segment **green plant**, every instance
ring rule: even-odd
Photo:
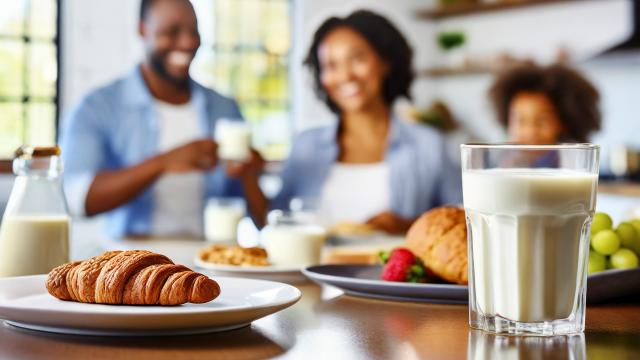
[[[463,31],[446,31],[444,32],[440,32],[437,37],[438,43],[441,49],[448,51],[455,48],[463,45],[466,41],[466,37]]]

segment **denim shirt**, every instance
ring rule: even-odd
[[[392,118],[384,162],[389,163],[390,175],[391,212],[406,218],[414,218],[433,207],[444,204],[461,204],[461,171],[447,160],[444,138],[436,131],[426,126]],[[284,165],[282,177],[282,190],[272,203],[272,208],[287,209],[291,199],[296,197],[318,199],[331,168],[338,161],[339,147],[337,142],[338,122],[330,126],[308,130],[300,134],[294,141],[290,157]]]
[[[103,170],[114,170],[130,167],[158,154],[157,148],[158,134],[158,118],[153,98],[145,83],[139,65],[132,72],[110,84],[94,91],[81,100],[67,115],[62,124],[60,144],[64,163],[64,188],[72,215],[84,215],[86,195],[97,173]],[[128,203],[106,213],[108,234],[116,238],[129,234],[150,234],[152,224],[153,190],[151,186]],[[191,81],[191,100],[197,112],[200,125],[201,138],[213,138],[216,120],[220,118],[241,119],[239,108],[234,101]],[[212,171],[205,174],[205,197],[242,196],[242,188],[238,181],[226,177],[221,164]]]

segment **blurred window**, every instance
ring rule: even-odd
[[[11,0],[2,2],[0,13],[0,159],[11,158],[16,148],[23,144],[40,145],[50,145],[55,143],[58,111],[57,101],[58,77],[58,19],[59,5],[57,0]]]
[[[244,116],[252,126],[254,146],[269,160],[278,160],[287,157],[291,140],[290,102],[289,87],[289,58],[291,43],[291,0],[192,0],[197,13],[202,40],[202,45],[191,68],[192,76],[201,83],[237,100]]]

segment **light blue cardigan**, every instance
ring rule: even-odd
[[[445,153],[445,145],[443,137],[435,130],[424,125],[411,123],[392,118],[385,159],[390,167],[390,178],[391,210],[396,214],[406,218],[414,218],[433,207],[444,204],[461,204],[461,177],[460,170],[449,162]],[[292,198],[318,198],[332,166],[338,160],[339,150],[337,142],[338,121],[330,126],[308,130],[298,135],[294,141],[290,157],[285,164],[282,176],[282,190],[272,203],[272,208],[287,209]]]

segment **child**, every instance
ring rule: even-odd
[[[523,65],[508,70],[499,75],[490,89],[490,97],[501,124],[507,129],[509,140],[516,143],[535,145],[574,142],[587,142],[590,134],[600,129],[601,115],[599,108],[599,94],[595,87],[576,71],[563,65],[553,65],[546,67],[531,65]]]

